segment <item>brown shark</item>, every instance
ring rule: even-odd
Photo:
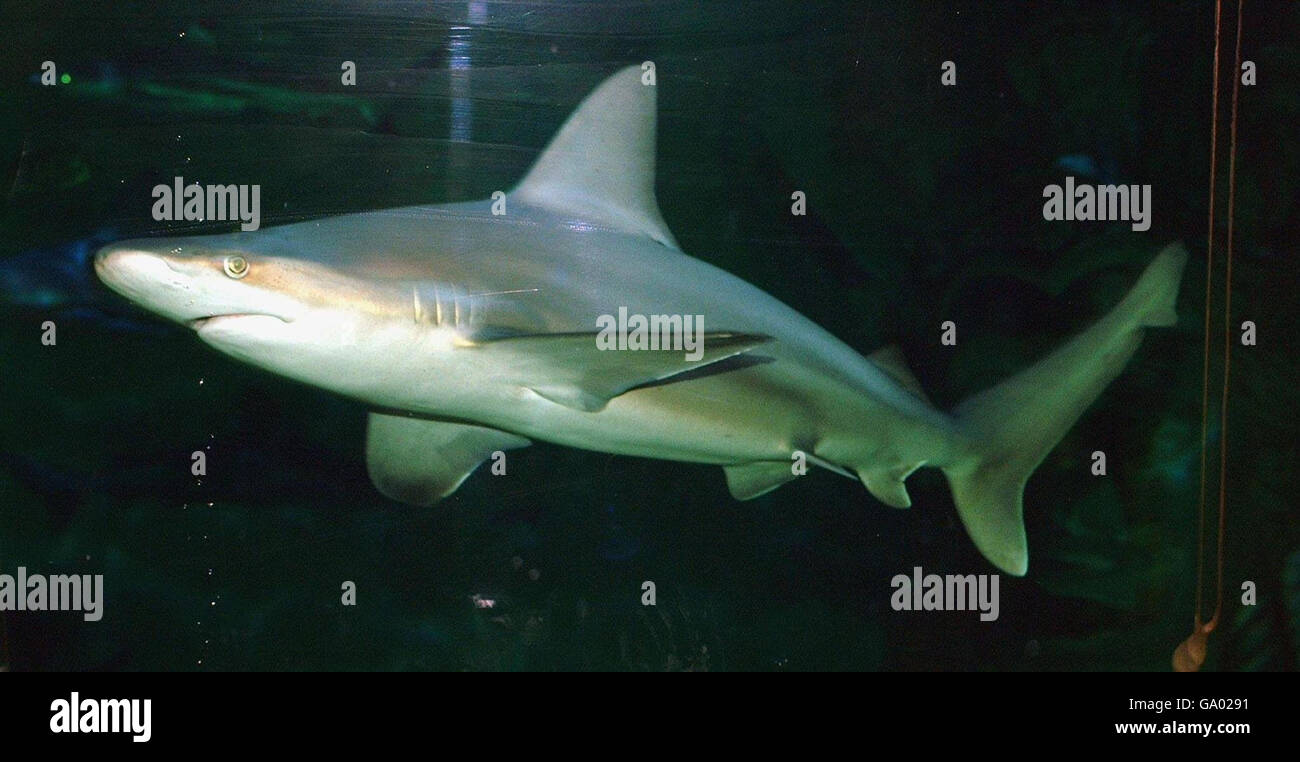
[[[997,568],[1021,576],[1028,567],[1021,492],[1032,471],[1134,353],[1146,328],[1175,323],[1173,308],[1186,255],[1177,244],[1160,251],[1122,301],[1088,329],[1036,364],[944,413],[928,402],[916,381],[891,350],[865,357],[780,301],[740,279],[682,252],[660,214],[654,192],[655,92],[632,67],[612,75],[578,107],[520,184],[502,199],[347,215],[230,235],[126,241],[102,248],[95,263],[104,283],[147,308],[194,328],[200,339],[241,361],[360,400],[372,407],[366,450],[371,478],[384,494],[410,503],[429,504],[450,494],[485,458],[538,439],[596,451],[722,465],[733,496],[751,499],[795,478],[792,456],[860,480],[875,497],[894,507],[910,506],[904,479],[922,465],[945,472],[962,520],[978,548]],[[608,351],[597,330],[602,317],[614,314],[698,316],[709,325],[696,358],[679,351]]]

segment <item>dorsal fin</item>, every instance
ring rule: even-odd
[[[656,84],[643,84],[641,68],[633,66],[618,71],[600,84],[574,111],[510,196],[563,216],[648,237],[675,249],[679,247],[659,212],[655,194]]]

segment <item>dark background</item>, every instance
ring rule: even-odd
[[[1211,3],[793,3],[757,2],[53,4],[9,1],[0,20],[0,287],[0,572],[105,574],[105,619],[91,624],[72,613],[0,613],[0,666],[12,669],[635,669],[1163,670],[1192,623],[1195,589],[1213,19]],[[910,479],[911,511],[887,510],[855,483],[821,471],[751,503],[732,502],[719,469],[536,446],[511,454],[508,478],[479,473],[436,509],[410,509],[372,490],[362,464],[364,408],[233,362],[99,289],[88,267],[58,267],[72,240],[169,232],[226,232],[231,224],[154,223],[149,189],[170,180],[261,184],[263,226],[327,214],[481,197],[513,185],[585,92],[622,64],[655,61],[660,95],[658,199],[683,249],[763,287],[864,352],[897,342],[932,399],[944,409],[1050,349],[1113,305],[1157,248],[1179,238],[1192,250],[1175,328],[1151,332],[1133,361],[1034,474],[1025,496],[1031,564],[1025,579],[1001,578],[1000,619],[982,624],[975,613],[892,612],[889,578],[919,565],[928,573],[993,573],[961,530],[941,474],[921,470]],[[1300,654],[1300,526],[1296,507],[1295,322],[1300,8],[1254,1],[1246,6],[1244,57],[1257,63],[1259,85],[1241,90],[1232,320],[1258,324],[1259,346],[1234,348],[1230,405],[1225,620],[1211,641],[1211,669],[1293,669]],[[1041,189],[1091,165],[1095,182],[1152,184],[1155,222],[1144,234],[1123,223],[1044,223]],[[1220,373],[1222,299],[1215,299],[1212,378]],[[1231,83],[1233,5],[1226,14],[1224,89]],[[53,60],[68,84],[40,86],[41,61]],[[189,453],[208,451],[209,476],[191,478]],[[958,347],[939,346],[941,321],[958,323]],[[808,193],[809,216],[788,214],[793,189]],[[1222,439],[1212,386],[1211,466]],[[1089,474],[1092,451],[1107,452],[1109,476]],[[657,583],[658,606],[640,606],[641,581]],[[341,61],[357,62],[357,86],[340,86]],[[358,606],[340,606],[342,581],[357,582]],[[940,86],[942,61],[956,61],[958,86]],[[42,321],[57,322],[57,346],[40,345]],[[1257,584],[1258,605],[1240,606],[1240,584]]]

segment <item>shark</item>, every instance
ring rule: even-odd
[[[97,250],[94,269],[107,286],[149,311],[193,329],[201,341],[240,361],[360,401],[370,410],[365,447],[367,472],[380,493],[407,504],[430,505],[451,495],[482,462],[538,440],[612,454],[719,465],[734,498],[752,500],[800,476],[796,459],[859,481],[879,501],[900,509],[912,505],[904,481],[921,466],[945,473],[961,521],[978,550],[998,569],[1020,577],[1029,569],[1022,494],[1028,477],[1133,355],[1148,327],[1172,325],[1186,251],[1176,242],[1159,251],[1118,304],[1049,355],[946,411],[933,406],[895,347],[862,354],[763,290],[682,251],[660,212],[655,190],[657,84],[646,84],[638,67],[614,72],[581,101],[517,186],[494,199],[369,211],[227,234],[119,241]],[[612,350],[599,340],[599,317],[623,310],[638,315],[695,315],[708,322],[697,357],[666,350]]]

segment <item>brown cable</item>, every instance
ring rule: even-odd
[[[1232,265],[1235,212],[1235,178],[1237,122],[1240,85],[1242,25],[1244,0],[1238,0],[1235,55],[1230,122],[1227,216],[1227,249],[1225,258],[1224,353],[1223,383],[1221,393],[1216,577],[1216,600],[1214,614],[1207,623],[1202,619],[1205,555],[1205,521],[1209,402],[1209,360],[1211,325],[1210,314],[1212,289],[1217,155],[1217,126],[1220,62],[1221,18],[1221,0],[1216,0],[1211,135],[1210,190],[1208,207],[1206,280],[1201,442],[1201,465],[1199,495],[1196,598],[1193,633],[1175,649],[1172,662],[1175,671],[1198,671],[1206,659],[1209,634],[1217,627],[1222,613],[1225,551],[1226,506],[1227,425],[1232,337],[1231,306]]]
[[[1201,624],[1204,553],[1209,402],[1209,385],[1212,290],[1217,156],[1217,126],[1220,56],[1221,6],[1223,0],[1215,0],[1215,36],[1213,68],[1211,138],[1208,211],[1204,324],[1204,346],[1199,507],[1197,551],[1197,569],[1196,602],[1194,612],[1194,630],[1200,630]]]
[[[1207,631],[1217,626],[1222,611],[1224,574],[1226,501],[1226,476],[1228,429],[1228,404],[1231,350],[1232,344],[1231,297],[1234,233],[1236,141],[1237,130],[1238,100],[1241,78],[1242,0],[1238,0],[1236,44],[1231,110],[1228,197],[1227,242],[1225,271],[1224,344],[1224,373],[1221,399],[1220,464],[1219,478],[1217,588],[1216,603],[1214,615],[1206,625]]]

